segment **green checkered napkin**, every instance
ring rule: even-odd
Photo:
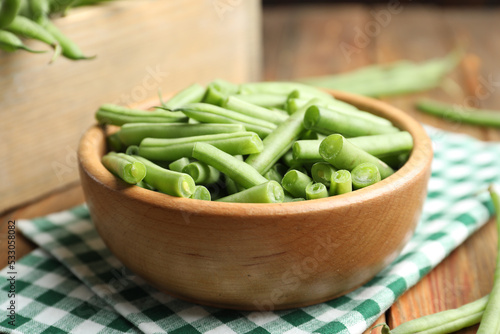
[[[427,201],[424,206],[422,218],[414,236],[397,259],[364,286],[340,298],[309,307],[273,312],[247,312],[224,310],[196,305],[173,298],[157,291],[125,268],[107,249],[92,225],[86,207],[82,206],[41,218],[19,222],[19,228],[26,235],[54,257],[38,250],[18,261],[17,300],[17,324],[15,331],[2,319],[0,329],[17,333],[110,333],[119,331],[155,333],[362,333],[403,293],[433,268],[458,245],[487,221],[494,210],[485,189],[491,182],[500,182],[500,145],[484,143],[467,136],[429,129],[434,144],[435,156]],[[3,283],[0,299],[0,309],[5,310],[9,302],[6,295],[8,284]],[[2,277],[8,276],[6,269],[1,272]]]

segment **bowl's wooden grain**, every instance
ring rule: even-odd
[[[105,149],[105,135],[97,125],[84,134],[79,147],[79,163],[81,180],[92,218],[99,233],[112,252],[130,269],[159,289],[174,296],[197,303],[219,307],[249,310],[274,310],[310,305],[340,296],[360,286],[394,260],[414,231],[425,198],[432,157],[431,143],[421,125],[403,112],[380,101],[341,92],[331,92],[338,98],[391,120],[396,125],[412,134],[415,144],[408,162],[392,176],[372,186],[349,194],[312,201],[277,204],[249,204],[217,203],[178,198],[127,185],[116,178],[104,168],[100,161]]]

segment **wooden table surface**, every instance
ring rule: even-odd
[[[464,60],[440,89],[402,97],[389,98],[385,100],[407,112],[424,123],[452,131],[466,133],[483,140],[500,140],[500,131],[473,126],[450,124],[428,115],[419,114],[413,107],[413,102],[424,95],[459,104],[473,104],[485,108],[500,109],[500,69],[497,65],[500,57],[500,41],[496,35],[500,28],[500,9],[445,9],[434,7],[408,7],[401,5],[397,11],[386,6],[370,7],[358,5],[265,7],[263,18],[264,63],[263,80],[290,80],[302,77],[339,73],[373,63],[384,63],[402,59],[420,61],[443,56],[458,45],[465,46],[468,53]],[[377,322],[388,322],[391,327],[420,316],[456,307],[484,296],[492,287],[496,245],[495,225],[492,220],[477,232],[395,303]],[[81,188],[77,183],[37,201],[8,212],[1,217],[0,251],[4,253],[8,219],[29,218],[68,208],[84,201]],[[18,234],[17,245],[18,258],[32,250],[34,245]],[[477,326],[457,332],[463,334],[476,332]],[[349,54],[341,50],[341,45],[354,47]],[[359,31],[369,31],[370,35],[362,40]],[[6,256],[0,258],[0,267],[6,266]],[[377,18],[382,25],[376,26]]]

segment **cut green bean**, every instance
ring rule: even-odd
[[[288,116],[280,112],[273,111],[250,103],[239,99],[234,96],[230,96],[222,103],[222,107],[245,115],[266,121],[275,124],[279,124],[285,121],[288,117]]]
[[[464,305],[458,308],[448,310],[424,316],[404,323],[391,330],[385,324],[382,330],[382,333],[387,334],[394,334],[433,333],[437,334],[450,333],[457,331],[463,328],[471,326],[479,322],[488,301],[489,296],[485,296],[485,297]]]
[[[500,333],[500,316],[499,318],[500,310],[500,197],[494,186],[490,186],[489,190],[490,194],[496,214],[497,240],[497,250],[496,267],[494,275],[494,281],[492,290],[490,294],[488,302],[486,306],[482,320],[477,333],[480,334],[496,334]]]
[[[302,98],[312,99],[313,98],[318,98],[322,100],[328,101],[334,98],[329,94],[316,88],[299,83],[293,82],[257,82],[255,83],[249,83],[241,84],[239,94],[259,94],[263,93],[268,94],[274,94],[279,95],[286,96],[295,90],[299,91]]]
[[[118,133],[114,133],[106,137],[107,142],[108,150],[111,151],[119,152],[125,149],[124,145],[121,141],[118,135]]]
[[[481,109],[460,107],[431,100],[422,100],[417,102],[417,108],[423,112],[437,116],[449,121],[453,121],[459,123],[464,123],[482,126],[493,127],[500,127],[500,111],[492,110],[485,110]]]
[[[187,122],[187,117],[183,114],[179,112],[170,112],[162,110],[154,110],[150,111],[144,110],[132,109],[112,104],[102,104],[96,114],[96,119],[101,124],[123,125],[127,123],[166,123]]]
[[[21,6],[21,0],[4,0],[0,2],[0,29],[6,27],[13,22],[17,16],[18,13]]]
[[[178,159],[169,164],[169,166],[168,166],[170,170],[178,172],[182,172],[183,168],[192,162],[187,158],[185,157]]]
[[[230,195],[239,192],[238,186],[234,180],[227,176],[225,176],[225,186],[227,194]]]
[[[258,94],[244,95],[240,94],[232,95],[239,99],[262,107],[269,108],[282,108],[287,100],[286,96],[270,94],[260,93],[262,94]]]
[[[333,174],[331,180],[329,191],[330,196],[343,194],[347,193],[352,192],[352,182],[351,173],[347,170],[339,170]]]
[[[172,196],[181,197],[190,197],[194,191],[195,187],[195,183],[191,176],[186,174],[173,171],[163,168],[143,157],[134,155],[134,157],[145,165],[147,170],[144,179],[145,182],[161,192]]]
[[[238,85],[236,85],[224,80],[219,79],[215,80],[208,84],[205,95],[202,102],[208,103],[219,106],[226,100],[229,95],[236,94],[239,89]]]
[[[264,177],[269,180],[273,180],[279,183],[281,183],[283,176],[276,170],[272,168],[270,170],[264,174]]]
[[[139,147],[135,145],[131,145],[129,146],[128,146],[125,153],[128,155],[139,155]]]
[[[397,132],[399,131],[396,127],[389,125],[378,124],[368,119],[356,117],[355,115],[347,115],[328,109],[313,105],[308,108],[304,116],[304,125],[306,129],[310,129],[326,135],[334,133],[338,133],[348,137],[364,136]]]
[[[179,92],[166,102],[161,105],[168,109],[173,110],[187,104],[200,102],[202,100],[206,90],[204,87],[196,83]]]
[[[219,199],[216,201],[223,202],[246,203],[282,203],[284,200],[284,193],[283,189],[278,182],[274,181],[268,181],[268,182],[260,184],[228,196]]]
[[[245,132],[245,127],[240,124],[197,124],[175,123],[127,123],[122,126],[118,134],[122,142],[126,145],[139,145],[144,138],[172,138],[189,137],[202,135],[241,132]]]
[[[196,142],[205,142],[213,145],[223,151],[232,155],[244,155],[263,151],[263,142],[257,134],[250,132],[242,132],[240,133],[234,133],[198,136],[179,138],[166,139],[146,138],[142,141],[139,147],[139,155],[152,160],[173,161],[185,157],[191,157],[193,147]]]
[[[13,52],[17,50],[24,50],[28,52],[35,53],[43,53],[46,51],[37,51],[30,48],[23,44],[21,40],[14,34],[8,31],[2,30],[0,30],[0,49],[9,52]]]
[[[209,190],[205,187],[201,185],[196,185],[193,193],[190,197],[191,199],[195,199],[202,200],[211,201],[211,194]]]
[[[195,158],[212,166],[232,179],[238,184],[246,188],[249,188],[269,181],[251,166],[235,157],[223,151],[212,145],[202,142],[198,142],[194,144],[192,155]]]
[[[306,187],[314,181],[306,174],[294,169],[292,169],[286,173],[282,180],[282,184],[283,188],[295,197],[307,198],[306,191]]]
[[[136,184],[144,178],[146,174],[146,168],[144,164],[140,161],[132,157],[125,154],[121,153],[110,152],[102,157],[101,161],[106,168],[112,173],[119,177],[124,181],[130,184]]]
[[[187,174],[191,176],[197,185],[207,185],[215,183],[219,180],[220,176],[220,172],[216,169],[214,167],[210,166],[205,163],[199,161],[195,161],[190,163],[183,168],[182,172]]]
[[[326,186],[322,183],[310,183],[306,188],[306,199],[308,200],[324,198],[328,197],[328,191]]]
[[[154,188],[145,182],[143,181],[145,180],[142,180],[136,184],[138,186],[145,189],[153,191],[155,190]]]
[[[337,134],[333,134],[324,139],[319,148],[320,154],[324,160],[330,163],[338,169],[346,169],[351,171],[358,165],[365,162],[372,162],[378,169],[383,180],[394,173],[394,170],[382,161],[351,143],[341,135]]]
[[[328,187],[330,186],[333,175],[336,171],[336,169],[330,164],[326,162],[320,162],[313,164],[311,168],[311,175],[314,181],[314,182],[319,183],[318,182],[323,184]]]
[[[372,163],[367,162],[360,164],[354,168],[351,172],[352,184],[355,189],[360,189],[374,184],[380,181],[381,179],[380,173],[377,167]]]
[[[257,154],[250,155],[245,161],[252,166],[258,171],[263,174],[267,172],[274,162],[275,162],[288,151],[287,149],[300,134],[304,130],[303,119],[306,109],[317,101],[313,98],[306,106],[289,117],[286,121],[281,124],[270,134],[263,140],[264,147],[263,151]]]

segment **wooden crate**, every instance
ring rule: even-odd
[[[50,54],[36,55],[20,52],[12,54],[0,53],[0,171],[0,212],[37,198],[56,189],[78,181],[75,149],[80,136],[94,121],[94,112],[101,103],[113,102],[124,105],[134,104],[157,95],[158,87],[164,92],[175,91],[195,82],[206,83],[217,77],[237,82],[258,80],[260,75],[260,1],[208,0],[186,0],[178,1],[144,0],[140,1],[118,1],[95,7],[88,7],[72,10],[68,16],[56,19],[55,23],[89,55],[98,55],[95,60],[74,62],[61,58],[49,66]],[[29,40],[27,44],[34,48],[45,47]]]

